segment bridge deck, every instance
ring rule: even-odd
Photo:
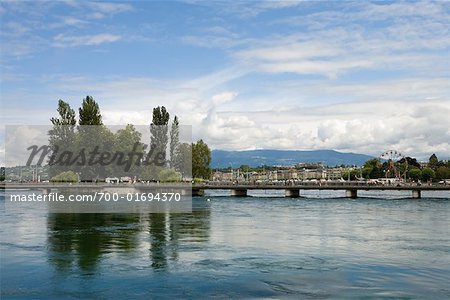
[[[450,191],[450,185],[373,185],[358,183],[346,183],[320,184],[307,184],[285,185],[278,184],[252,185],[238,184],[240,185],[226,184],[176,184],[172,183],[164,184],[109,184],[101,183],[97,184],[93,183],[62,184],[42,183],[0,183],[0,189],[13,189],[17,190],[24,189],[56,189],[60,188],[69,189],[75,189],[79,188],[86,189],[131,188],[141,189],[164,188],[174,188],[200,190],[402,190],[441,191]]]
[[[450,191],[450,186],[444,186],[430,185],[432,186],[423,185],[419,186],[415,185],[407,185],[403,186],[389,185],[357,185],[353,184],[337,185],[316,185],[312,184],[310,185],[193,185],[192,189],[220,190],[238,189],[257,190],[347,190],[351,189],[362,190],[423,190]]]

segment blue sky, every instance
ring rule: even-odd
[[[47,124],[56,113],[57,99],[64,99],[77,109],[85,95],[92,95],[99,103],[106,124],[149,124],[153,106],[164,105],[185,124],[192,125],[194,138],[203,138],[212,148],[238,150],[264,148],[289,149],[332,149],[378,155],[389,149],[396,149],[406,154],[424,159],[434,152],[442,156],[450,157],[450,90],[449,74],[450,66],[449,3],[444,1],[407,2],[247,1],[180,1],[98,2],[76,1],[2,1],[0,6],[1,28],[1,69],[2,127],[6,124]]]

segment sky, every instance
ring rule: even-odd
[[[194,140],[201,138],[212,148],[229,150],[274,149],[304,150],[325,149],[361,153],[377,156],[390,148],[425,161],[433,153],[443,158],[450,158],[450,5],[448,1],[388,2],[334,1],[172,1],[95,2],[69,1],[0,1],[1,35],[1,85],[0,156],[4,154],[4,125],[30,124],[49,124],[49,118],[56,116],[57,99],[64,99],[77,111],[85,95],[91,95],[99,104],[105,124],[120,125],[130,123],[138,125],[150,125],[152,108],[163,105],[185,125],[192,125]]]

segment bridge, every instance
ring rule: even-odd
[[[285,190],[285,197],[300,197],[300,191],[305,190],[344,190],[347,198],[357,198],[357,193],[359,190],[370,191],[390,191],[394,190],[399,191],[411,191],[412,195],[412,198],[421,198],[421,191],[450,191],[450,186],[444,185],[374,185],[365,183],[351,182],[334,182],[332,183],[302,183],[293,185],[275,184],[252,185],[242,184],[238,185],[226,184],[197,184],[192,186],[192,191],[193,195],[202,195],[205,190],[230,190],[232,196],[247,196],[248,190]]]
[[[400,185],[396,184],[387,185],[378,184],[374,185],[363,182],[349,182],[303,183],[289,184],[242,184],[220,183],[221,182],[196,184],[184,183],[153,183],[147,184],[143,183],[129,184],[84,183],[76,183],[72,184],[62,183],[0,183],[0,189],[19,190],[40,190],[45,193],[49,193],[52,189],[68,191],[87,192],[101,191],[105,192],[132,193],[147,192],[156,190],[167,191],[181,191],[185,194],[191,194],[194,196],[199,196],[204,195],[205,190],[229,190],[231,196],[246,197],[249,190],[284,190],[286,197],[300,197],[302,190],[343,190],[348,198],[357,198],[358,191],[410,191],[413,199],[421,198],[421,191],[448,191],[450,196],[450,185],[426,185],[404,184]]]

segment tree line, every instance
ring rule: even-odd
[[[91,178],[103,179],[110,176],[121,177],[130,176],[145,180],[172,181],[178,181],[190,178],[209,178],[211,171],[210,167],[211,157],[211,152],[208,146],[202,139],[194,143],[180,142],[180,123],[178,117],[170,118],[170,114],[164,106],[154,107],[149,131],[150,137],[150,145],[142,144],[142,135],[131,123],[114,133],[104,125],[99,105],[90,95],[82,100],[81,106],[78,110],[78,123],[75,112],[67,102],[59,99],[57,111],[59,115],[50,119],[53,126],[49,133],[49,146],[53,153],[64,153],[63,150],[70,150],[75,153],[79,150],[89,154],[98,150],[98,146],[102,149],[107,149],[113,153],[132,153],[127,168],[122,165],[110,164],[101,165],[94,168],[86,165],[72,165],[70,170],[55,163],[50,169],[50,177],[55,181],[73,181]],[[147,161],[158,160],[164,163],[147,166],[138,163],[145,160]],[[104,153],[99,153],[100,159]],[[152,157],[156,152],[158,157]]]
[[[426,166],[422,166],[415,158],[407,157],[403,158],[397,162],[387,162],[389,161],[382,162],[377,159],[371,159],[365,162],[361,170],[359,171],[354,170],[351,174],[352,178],[355,178],[360,175],[367,179],[374,179],[386,177],[395,177],[395,175],[390,164],[393,164],[400,177],[413,181],[440,181],[450,178],[450,161],[439,160],[434,153],[430,157]]]

